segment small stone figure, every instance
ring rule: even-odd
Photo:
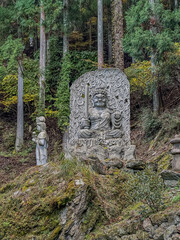
[[[36,120],[37,125],[37,129],[39,132],[39,134],[37,136],[35,132],[33,132],[32,140],[36,143],[36,165],[42,165],[47,163],[47,155],[48,141],[49,139],[46,130],[45,117],[41,116],[42,117],[37,117]]]
[[[107,95],[105,89],[101,88],[100,88],[95,91],[93,96],[92,101],[93,108],[89,108],[89,117],[85,119],[82,120],[80,127],[81,129],[79,135],[80,138],[92,138],[102,134],[103,131],[105,135],[105,139],[114,138],[120,138],[122,133],[121,128],[121,122],[122,116],[120,112],[115,112],[111,114],[110,110],[107,107]]]

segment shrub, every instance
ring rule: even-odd
[[[56,98],[57,96],[56,102],[55,104],[58,110],[58,124],[61,130],[63,130],[67,127],[68,123],[69,115],[70,111],[69,106],[69,100],[70,96],[69,87],[70,80],[71,66],[70,55],[68,54],[67,53],[63,59],[61,71],[61,78],[58,85],[57,94]]]
[[[159,118],[155,115],[154,115],[150,109],[144,109],[141,116],[142,124],[143,129],[145,134],[145,137],[150,138],[152,138],[158,131],[159,130],[161,129],[162,125],[162,124]]]
[[[153,84],[154,79],[151,70],[151,62],[149,61],[144,61],[140,62],[141,61],[131,64],[131,66],[125,69],[125,72],[130,82],[131,89],[131,93],[132,92],[139,90],[142,90],[145,95],[151,95],[151,92],[148,90],[150,89],[152,84]]]
[[[155,212],[159,211],[163,206],[163,195],[165,188],[162,178],[157,173],[153,172],[151,168],[147,168],[143,171],[139,172],[128,180],[127,185],[128,190],[130,199],[133,202],[137,202],[139,201],[145,204],[143,207],[144,207],[143,211],[145,211],[144,213],[150,212],[149,211],[149,210],[154,213]]]

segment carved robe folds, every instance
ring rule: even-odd
[[[83,119],[80,126],[81,129],[79,133],[79,138],[92,138],[100,136],[105,139],[116,138],[120,138],[122,135],[122,131],[120,130],[122,126],[121,123],[121,116],[120,112],[116,112],[112,114],[110,114],[110,112],[107,108],[103,110],[98,110],[95,108],[91,108],[89,112],[90,112],[90,118],[88,119]]]

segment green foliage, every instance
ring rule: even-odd
[[[15,70],[17,66],[17,62],[18,58],[22,57],[22,53],[24,49],[24,47],[21,39],[17,38],[18,39],[13,39],[11,35],[7,38],[7,39],[5,43],[0,47],[0,53],[1,53],[4,60],[7,61],[8,65],[7,66],[7,70],[12,71],[10,72],[15,71]]]
[[[180,32],[179,28],[180,20],[180,9],[172,11],[164,9],[163,5],[160,3],[156,3],[152,11],[149,1],[144,0],[136,1],[136,4],[131,7],[126,13],[126,25],[127,23],[126,33],[124,39],[124,48],[130,55],[136,59],[142,60],[148,58],[153,50],[155,52],[157,60],[158,61],[162,60],[165,52],[169,51],[173,47],[173,43],[180,40]],[[151,25],[157,29],[157,33],[154,35],[150,28]],[[157,20],[152,18],[152,16],[157,16]]]
[[[176,134],[180,131],[180,119],[178,113],[180,108],[178,105],[178,107],[171,111],[172,112],[166,111],[159,117],[159,118],[161,122],[162,128],[162,132],[161,134],[163,138],[169,138]]]
[[[180,194],[178,194],[178,195],[174,197],[172,201],[175,202],[175,203],[180,201]]]
[[[55,105],[57,107],[58,111],[58,123],[61,130],[66,130],[64,129],[68,126],[69,118],[69,112],[70,114],[69,105],[69,99],[70,95],[69,90],[69,85],[75,80],[83,74],[89,71],[97,69],[96,68],[97,55],[95,52],[81,51],[83,52],[73,51],[71,54],[69,53],[63,58],[61,67],[60,80],[58,86]],[[55,77],[56,80],[58,76],[58,71],[54,71]],[[51,65],[51,70],[53,67],[53,65]]]
[[[131,92],[136,91],[142,89],[144,94],[146,95],[150,95],[150,93],[149,88],[150,88],[152,84],[154,79],[151,72],[151,62],[149,61],[141,61],[143,62],[138,62],[131,64],[131,66],[125,69],[125,72],[130,82],[131,90]]]
[[[155,212],[159,211],[163,206],[163,195],[165,188],[162,178],[150,168],[146,168],[145,170],[141,171],[139,171],[136,175],[132,176],[131,177],[128,181],[127,187],[129,192],[129,196],[132,202],[137,202],[139,201],[144,203],[145,204],[143,208],[143,214],[148,214],[149,210],[154,213]]]
[[[145,135],[145,137],[150,138],[154,137],[155,134],[161,129],[162,125],[161,120],[155,115],[154,115],[150,109],[144,109],[141,115],[141,120],[143,121],[141,121],[143,125],[142,125]]]
[[[71,82],[72,82],[82,75],[83,74],[89,71],[92,71],[97,69],[97,52],[95,51],[76,51],[72,51],[71,54],[72,67]]]
[[[57,0],[55,1],[52,0],[48,1],[44,1],[43,4],[46,16],[45,25],[47,34],[48,33],[51,31],[59,31],[62,27],[62,17],[63,1],[61,0]]]
[[[178,81],[178,75],[180,63],[180,45],[179,43],[175,43],[174,46],[173,51],[167,53],[164,58],[164,61],[159,64],[158,74],[161,81],[166,81],[164,82],[170,84],[176,86],[180,84]]]
[[[57,91],[57,98],[55,104],[58,110],[58,124],[61,130],[65,130],[68,124],[69,115],[70,111],[69,106],[69,101],[70,95],[69,88],[71,69],[71,65],[70,56],[68,52],[64,57],[62,62],[61,75]]]
[[[38,88],[38,62],[37,60],[33,60],[29,58],[25,58],[23,62],[24,85],[24,94],[23,99],[25,104],[27,104],[32,101],[35,106],[37,104]],[[1,88],[2,100],[0,101],[1,105],[5,111],[7,111],[12,110],[17,102],[17,94],[18,80],[17,73],[15,74],[7,74],[2,80],[1,84]],[[8,70],[5,71],[11,72],[12,71]]]

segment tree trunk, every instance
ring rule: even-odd
[[[91,52],[92,48],[92,27],[91,18],[89,21],[89,49]]]
[[[160,97],[158,85],[158,81],[156,71],[156,56],[155,51],[156,50],[152,49],[151,56],[151,69],[152,75],[153,75],[155,80],[154,81],[153,101],[153,110],[154,114],[159,115],[160,111]],[[157,20],[157,16],[153,15],[150,17],[153,19],[155,19],[155,23],[151,22],[150,23],[150,28],[151,32],[155,35],[157,34],[157,29],[156,24],[155,26]],[[149,0],[149,2],[151,6],[152,11],[154,14],[154,6],[155,0]]]
[[[46,57],[46,40],[45,27],[43,24],[45,20],[45,14],[42,1],[41,2],[41,6],[40,23],[40,74],[39,83],[40,87],[39,96],[39,113],[40,115],[44,115],[45,113],[45,75]]]
[[[113,3],[112,7],[113,13],[113,19],[112,23],[113,27],[113,54],[115,67],[120,68],[123,72],[124,70],[124,59],[123,42],[122,44],[123,38],[123,9],[122,0],[114,0]]]
[[[18,63],[19,64],[18,69],[18,95],[17,112],[17,130],[15,146],[15,151],[17,152],[22,148],[24,140],[24,120],[23,103],[23,69],[22,60],[19,60]]]
[[[178,9],[178,0],[176,0],[174,1],[175,9]]]
[[[98,67],[99,69],[103,67],[103,0],[98,0],[98,28],[97,26],[98,32]]]
[[[63,43],[63,56],[65,56],[68,51],[69,46],[68,37],[67,30],[68,32],[68,0],[63,0],[63,22],[64,28]]]
[[[112,22],[111,13],[112,15],[111,11],[111,7],[109,7],[108,10],[108,14],[107,18],[108,24],[107,22],[108,26],[108,63],[111,64],[112,62]]]
[[[46,39],[46,51],[47,51],[46,55],[47,61],[47,66],[50,62],[50,34],[47,34]]]

